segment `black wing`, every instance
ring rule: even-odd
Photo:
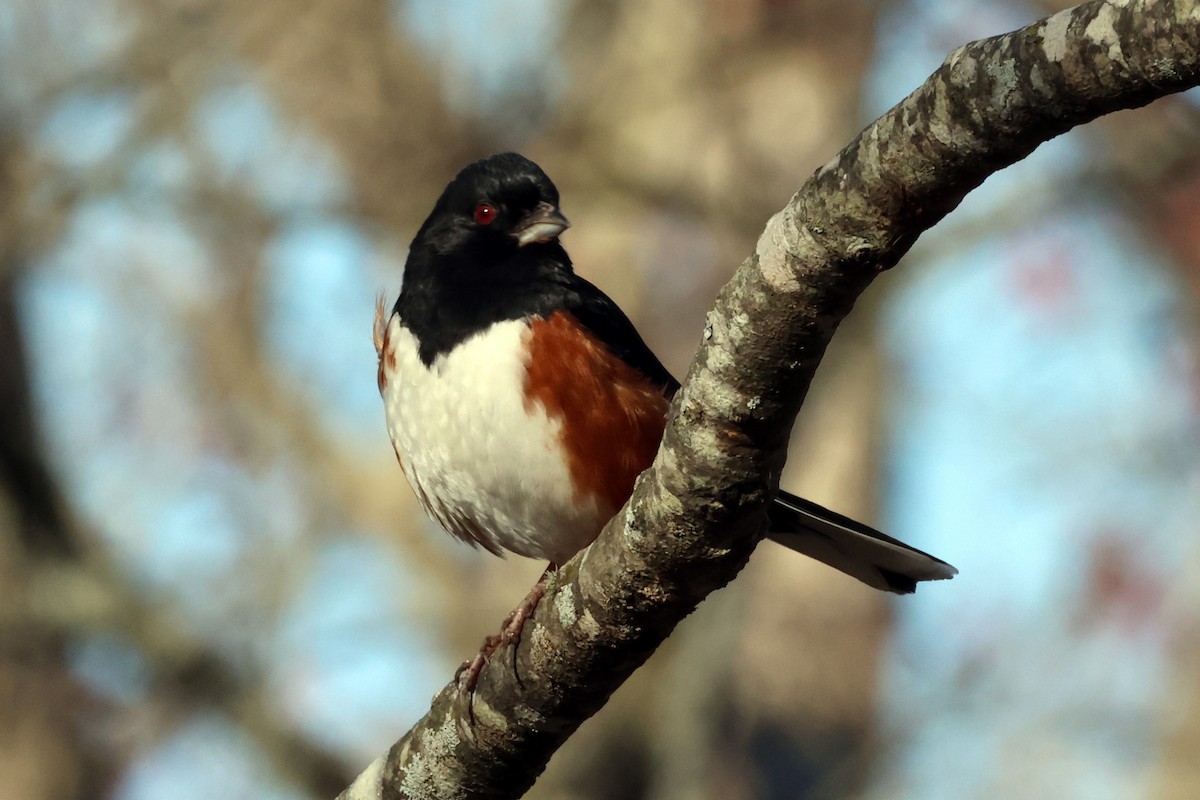
[[[633,324],[616,303],[591,283],[577,275],[572,274],[565,309],[578,319],[581,324],[602,341],[619,357],[640,371],[657,385],[662,386],[667,397],[673,397],[680,387],[679,382],[675,379],[643,340]]]
[[[804,499],[781,491],[770,511],[769,538],[791,549],[819,560],[878,589],[899,593],[914,592],[917,582],[950,578],[958,572],[953,566],[870,527]],[[616,304],[594,285],[571,273],[566,287],[564,308],[617,355],[662,387],[667,397],[673,397],[680,385],[644,342],[632,323]]]

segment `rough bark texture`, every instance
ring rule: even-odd
[[[594,545],[563,567],[516,649],[499,650],[483,672],[473,701],[474,722],[466,717],[453,683],[436,695],[430,713],[357,779],[341,798],[487,798],[519,796],[533,783],[553,753],[650,654],[706,595],[734,578],[759,540],[765,509],[775,490],[793,420],[831,336],[864,288],[988,175],[1022,158],[1041,143],[1085,121],[1196,85],[1199,80],[1200,13],[1195,2],[1143,1],[1084,4],[1012,33],[957,49],[919,89],[869,127],[807,182],[788,206],[769,221],[756,249],[717,299],[654,467],[641,477],[632,499]]]

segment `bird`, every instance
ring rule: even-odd
[[[382,297],[376,308],[373,336],[378,358],[377,382],[395,455],[422,508],[453,537],[498,555],[508,552],[547,561],[551,571],[591,543],[631,495],[636,477],[651,464],[663,435],[671,402],[681,386],[643,340],[626,314],[600,289],[577,274],[559,236],[569,227],[555,184],[536,163],[516,153],[498,153],[464,166],[445,188],[410,244],[398,297],[388,315]],[[768,538],[884,591],[910,594],[919,582],[951,578],[958,571],[948,563],[813,502],[780,491],[769,511]],[[504,624],[500,639],[491,636],[470,667],[475,672],[501,639],[512,641],[541,596],[540,583]]]

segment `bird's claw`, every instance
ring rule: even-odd
[[[487,636],[479,650],[472,658],[462,663],[455,674],[460,712],[459,719],[469,721],[470,726],[474,727],[473,697],[482,669],[492,655],[503,646],[511,646],[513,672],[520,684],[520,677],[517,668],[517,650],[525,624],[532,616],[546,592],[546,579],[553,569],[553,565],[542,576],[521,602],[502,622],[499,634]]]

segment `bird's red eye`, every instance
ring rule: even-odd
[[[497,216],[497,211],[494,206],[488,203],[481,203],[476,208],[474,212],[474,218],[476,222],[482,225],[487,225],[493,222]]]

